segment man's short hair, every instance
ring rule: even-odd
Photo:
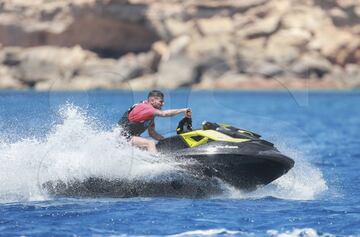
[[[153,90],[149,92],[148,97],[148,98],[153,97],[159,97],[164,98],[164,95],[161,91],[157,90]]]

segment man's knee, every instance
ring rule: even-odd
[[[149,146],[155,147],[153,146],[155,146],[155,142],[151,140],[147,140],[148,147]]]
[[[135,145],[139,145],[142,146],[140,145],[151,146],[155,146],[155,142],[151,140],[144,138],[134,136],[134,137],[131,138],[130,142]]]

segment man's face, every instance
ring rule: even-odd
[[[155,108],[157,109],[161,109],[164,104],[164,101],[162,97],[156,96],[152,96],[148,98],[149,103]]]

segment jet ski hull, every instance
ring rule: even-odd
[[[190,160],[194,162],[187,162],[185,168],[197,173],[199,175],[211,177],[216,177],[239,189],[251,191],[256,189],[259,186],[268,184],[285,174],[294,166],[294,161],[290,158],[282,154],[270,143],[260,140],[241,143],[215,142],[216,141],[189,149],[184,149],[176,150],[173,143],[166,145],[163,144],[157,147],[164,152],[176,157],[181,160]]]
[[[187,168],[199,173],[199,174],[211,177],[216,177],[237,188],[250,191],[255,189],[259,186],[268,184],[285,174],[293,167],[294,163],[292,160],[285,156],[278,156],[274,157],[268,156],[252,156],[246,155],[224,154],[220,153],[218,154],[190,155],[182,156],[183,159],[193,159],[197,161],[196,163],[188,166]]]

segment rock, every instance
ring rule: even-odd
[[[88,90],[101,89],[99,88],[106,89],[112,89],[114,88],[113,84],[109,83],[109,81],[102,79],[104,78],[98,77],[97,78],[91,77],[77,76],[71,79],[67,79],[50,81],[42,81],[38,83],[36,83],[35,88],[37,90],[42,91],[55,90],[53,91],[60,90],[82,90],[80,91]]]
[[[334,89],[339,89],[343,88],[343,85],[336,80],[333,79],[328,77],[324,77],[323,79],[313,78],[309,78],[306,80],[299,78],[296,77],[292,78],[287,77],[285,78],[279,78],[275,79],[280,83],[281,83],[281,89],[284,89],[288,90],[293,89],[308,90],[312,90],[317,89],[315,90]]]
[[[101,77],[95,77],[97,78],[91,77],[74,77],[70,82],[68,86],[69,86],[69,88],[77,90],[90,90],[103,88],[104,89],[112,89],[114,88],[113,84]]]
[[[167,44],[163,41],[156,41],[152,46],[152,51],[153,51],[158,55],[164,60],[167,60],[170,56],[170,51]]]
[[[235,30],[236,31],[241,31],[241,30],[245,25],[250,24],[253,20],[253,18],[248,16],[248,15],[237,13],[232,18]]]
[[[308,78],[314,75],[317,77],[321,77],[330,72],[332,68],[332,66],[330,62],[326,59],[317,54],[305,54],[297,61],[293,64],[291,68],[292,72],[293,72],[299,76],[303,77]]]
[[[220,77],[230,70],[230,66],[228,60],[227,62],[225,58],[215,57],[208,57],[210,58],[205,58],[200,61],[197,61],[197,62],[194,68],[192,78],[192,84],[196,84],[204,80],[211,80],[216,81]]]
[[[284,69],[278,65],[273,63],[267,62],[262,62],[264,61],[252,64],[245,72],[247,73],[254,74],[255,74],[269,78],[272,77],[283,74],[284,73]]]
[[[192,38],[192,42],[188,45],[186,52],[187,54],[190,58],[201,59],[212,57],[224,56],[225,55],[227,46],[235,44],[231,36],[227,35],[220,35],[218,36],[211,36],[203,38],[204,37],[196,37]]]
[[[354,8],[354,13],[356,14],[357,18],[360,18],[360,6],[359,5]]]
[[[283,16],[289,12],[294,8],[296,8],[294,2],[286,0],[279,0],[277,1],[267,1],[268,3],[269,8],[268,12],[278,15],[282,17]],[[302,4],[306,5],[307,4],[306,1],[302,1]]]
[[[51,80],[51,81],[58,80],[65,78],[71,78],[75,72],[88,58],[95,57],[95,55],[89,52],[84,51],[78,46],[69,49],[65,48],[61,48],[48,46],[44,46],[40,47],[36,47],[27,49],[22,53],[22,59],[18,67],[17,74],[16,76],[22,81],[32,87],[35,84],[40,81]]]
[[[360,5],[358,0],[309,0],[296,2],[288,0],[246,0],[242,1],[218,0],[192,1],[116,0],[99,1],[95,0],[54,1],[36,0],[32,1],[20,0],[15,1],[5,0],[0,3],[0,67],[6,68],[6,83],[15,87],[24,87],[46,90],[46,88],[70,89],[119,88],[144,88],[156,85],[168,88],[197,85],[252,87],[276,88],[276,81],[281,79],[287,86],[305,87],[302,83],[308,82],[314,86],[322,85],[318,77],[323,79],[326,87],[335,86],[333,76],[346,79],[348,72],[340,69],[350,65],[360,65],[360,37],[359,19]],[[309,71],[317,77],[304,80]]]
[[[48,80],[44,81],[40,81],[35,84],[33,88],[34,89],[38,91],[42,91],[61,90],[72,90],[71,86],[70,88],[70,83],[67,81],[56,80],[52,81],[51,80]]]
[[[194,63],[189,59],[184,57],[180,57],[171,58],[167,61],[164,61],[160,64],[158,73],[157,74],[157,87],[162,88],[166,88],[173,89],[190,85],[193,83],[194,77],[194,67],[195,69]]]
[[[311,27],[311,32],[314,34],[313,39],[309,42],[308,46],[308,50],[313,51],[320,51],[321,54],[329,59],[334,63],[341,65],[345,65],[347,62],[348,55],[358,48],[360,44],[360,40],[358,36],[353,33],[346,28],[337,28],[330,20],[330,23],[325,15],[322,20],[319,10],[315,10],[317,22],[316,27]],[[342,9],[335,9],[331,14],[343,15]],[[307,15],[311,13],[310,10]]]
[[[274,16],[270,16],[264,19],[257,19],[251,24],[249,24],[245,26],[236,33],[239,37],[251,39],[261,37],[268,37],[280,28],[280,17],[276,15]]]
[[[130,53],[122,57],[118,60],[117,67],[120,69],[117,71],[121,72],[121,76],[125,79],[123,80],[130,80],[128,79],[139,77],[143,75],[145,70],[145,68],[139,62],[137,55]]]
[[[192,21],[186,21],[186,22],[171,18],[166,21],[165,22],[164,24],[166,28],[167,33],[171,35],[168,37],[172,38],[179,37],[179,36],[188,34],[188,32],[189,32],[194,28],[193,23]]]
[[[360,69],[359,65],[355,64],[348,64],[345,69],[346,73],[346,79],[344,80],[348,87],[353,88],[360,88]]]
[[[157,41],[159,38],[155,29],[148,24],[147,8],[146,4],[130,4],[126,2],[104,2],[88,0],[84,1],[46,1],[42,0],[37,4],[27,4],[26,1],[17,1],[6,4],[7,14],[0,17],[0,41],[5,46],[20,46],[25,47],[45,45],[72,47],[79,44],[84,48],[92,50],[104,55],[112,54],[117,55],[133,51],[137,52],[149,50],[153,42]]]
[[[232,21],[230,18],[220,17],[212,17],[214,18],[204,19],[199,19],[197,22],[199,29],[199,30],[203,35],[207,35],[226,34],[231,32],[234,30],[234,26]]]
[[[22,82],[26,84],[30,87],[34,87],[34,85],[40,81],[53,80],[60,80],[63,76],[61,71],[57,66],[57,65],[45,62],[34,61],[25,59],[20,65],[16,75]]]
[[[237,52],[240,57],[245,61],[249,63],[260,61],[264,60],[265,56],[264,48],[267,41],[263,38],[255,38],[257,39],[247,40],[239,40],[237,43]]]
[[[5,89],[23,89],[27,87],[13,77],[10,71],[7,67],[0,65],[0,88]]]
[[[118,62],[117,60],[111,59],[105,59],[93,58],[89,60],[86,60],[77,70],[74,76],[78,76],[82,78],[94,78],[95,81],[97,77],[98,78],[102,78],[104,80],[106,80],[110,82],[108,83],[117,82],[121,82],[127,79],[128,79],[126,74],[122,71],[123,67],[119,66],[117,66]]]
[[[286,87],[286,83],[291,82],[295,80],[286,78],[276,78],[276,80],[272,80],[266,79],[259,77],[242,74],[228,72],[221,77],[217,81],[209,80],[205,80],[198,84],[194,85],[194,88],[201,89],[220,89],[235,90],[233,89],[242,90],[260,90],[289,89]],[[305,85],[303,79],[301,85]],[[300,80],[296,80],[298,82]]]
[[[22,59],[22,55],[23,49],[19,47],[6,47],[2,49],[0,53],[0,62],[5,65],[10,66],[14,66],[19,65]]]
[[[339,65],[344,66],[347,64],[358,63],[360,63],[360,45],[350,45],[352,44],[341,47],[338,50],[336,54],[336,55],[329,57],[333,62]]]
[[[193,88],[202,89],[240,89],[239,85],[240,85],[248,80],[248,78],[246,75],[229,72],[216,79],[215,81],[214,78],[210,78],[205,76],[201,82],[197,84],[194,85]]]
[[[273,62],[278,64],[283,67],[285,67],[290,64],[297,59],[300,55],[300,50],[296,47],[290,45],[286,45],[279,42],[273,41],[270,39],[265,50],[265,57],[267,61]]]
[[[268,41],[267,40],[267,45],[265,49],[265,56],[267,60],[276,63],[280,66],[284,68],[285,67],[294,61],[300,56],[300,52],[311,39],[311,34],[304,29],[296,28],[291,29],[286,29],[278,31],[276,34],[272,35]]]
[[[359,4],[358,0],[336,0],[337,5],[344,9],[352,7],[359,5]]]
[[[184,53],[185,50],[188,45],[189,45],[190,41],[190,37],[186,35],[185,35],[178,37],[172,40],[169,45],[170,53],[173,57],[174,56]]]
[[[315,6],[309,7],[311,6],[295,6],[283,16],[282,21],[282,27],[285,29],[290,29],[295,28],[302,29],[309,32],[313,32],[327,25],[331,25],[332,22],[328,15],[319,7]]]
[[[311,33],[303,29],[299,28],[290,28],[292,29],[287,29],[279,30],[276,34],[272,35],[269,43],[273,43],[278,44],[283,43],[283,45],[299,47],[303,47],[307,44],[309,43],[312,38],[312,37]]]
[[[243,74],[228,74],[216,81],[209,81],[195,85],[194,84],[194,88],[199,89],[211,89],[218,90],[216,89],[243,90],[283,90],[298,89],[302,90],[317,89],[337,89],[344,88],[344,85],[335,80],[328,78],[322,79],[322,80],[311,78],[307,80],[300,78],[285,76],[287,77],[276,77],[276,79],[271,80],[258,77],[250,77]]]
[[[353,33],[357,35],[360,35],[360,24],[358,25],[356,25],[351,28]]]
[[[141,53],[136,55],[134,54],[128,54],[120,58],[116,66],[121,71],[122,77],[126,80],[142,76],[143,74],[154,72],[154,71],[157,67],[156,56],[154,52],[151,51],[147,53]]]
[[[253,0],[231,1],[227,0],[223,1],[215,1],[211,0],[209,1],[189,1],[189,5],[193,5],[195,9],[193,10],[195,11],[194,15],[199,18],[208,18],[213,16],[222,15],[230,15],[235,12],[240,12],[242,13],[247,11],[253,8],[255,8],[264,4],[268,1],[266,0]]]
[[[338,8],[334,8],[330,10],[329,13],[334,24],[334,25],[339,26],[343,26],[348,25],[350,21],[348,15],[342,9]]]
[[[314,39],[309,45],[310,50],[320,50],[321,54],[329,58],[335,58],[338,51],[343,48],[349,48],[349,52],[350,51],[359,44],[359,38],[356,36],[346,31],[338,30],[333,26],[325,26],[316,30],[315,33]]]
[[[245,11],[260,5],[265,4],[267,0],[251,0],[233,1],[225,0],[220,2],[215,0],[211,0],[209,1],[200,1],[196,3],[197,8],[198,7],[211,8],[221,8],[225,7],[232,8],[236,8],[236,9],[241,11]]]
[[[148,73],[153,73],[157,69],[158,63],[155,52],[151,51],[147,53],[133,54],[127,54],[122,57],[118,60],[110,59],[104,59],[94,58],[83,63],[77,71],[77,75],[84,78],[101,78],[105,81],[108,81],[109,85],[118,84],[131,79],[136,78]]]
[[[156,88],[158,84],[158,79],[156,75],[144,75],[144,76],[136,78],[127,82],[126,83],[121,85],[121,88],[126,88],[130,90],[146,90],[150,88]]]

